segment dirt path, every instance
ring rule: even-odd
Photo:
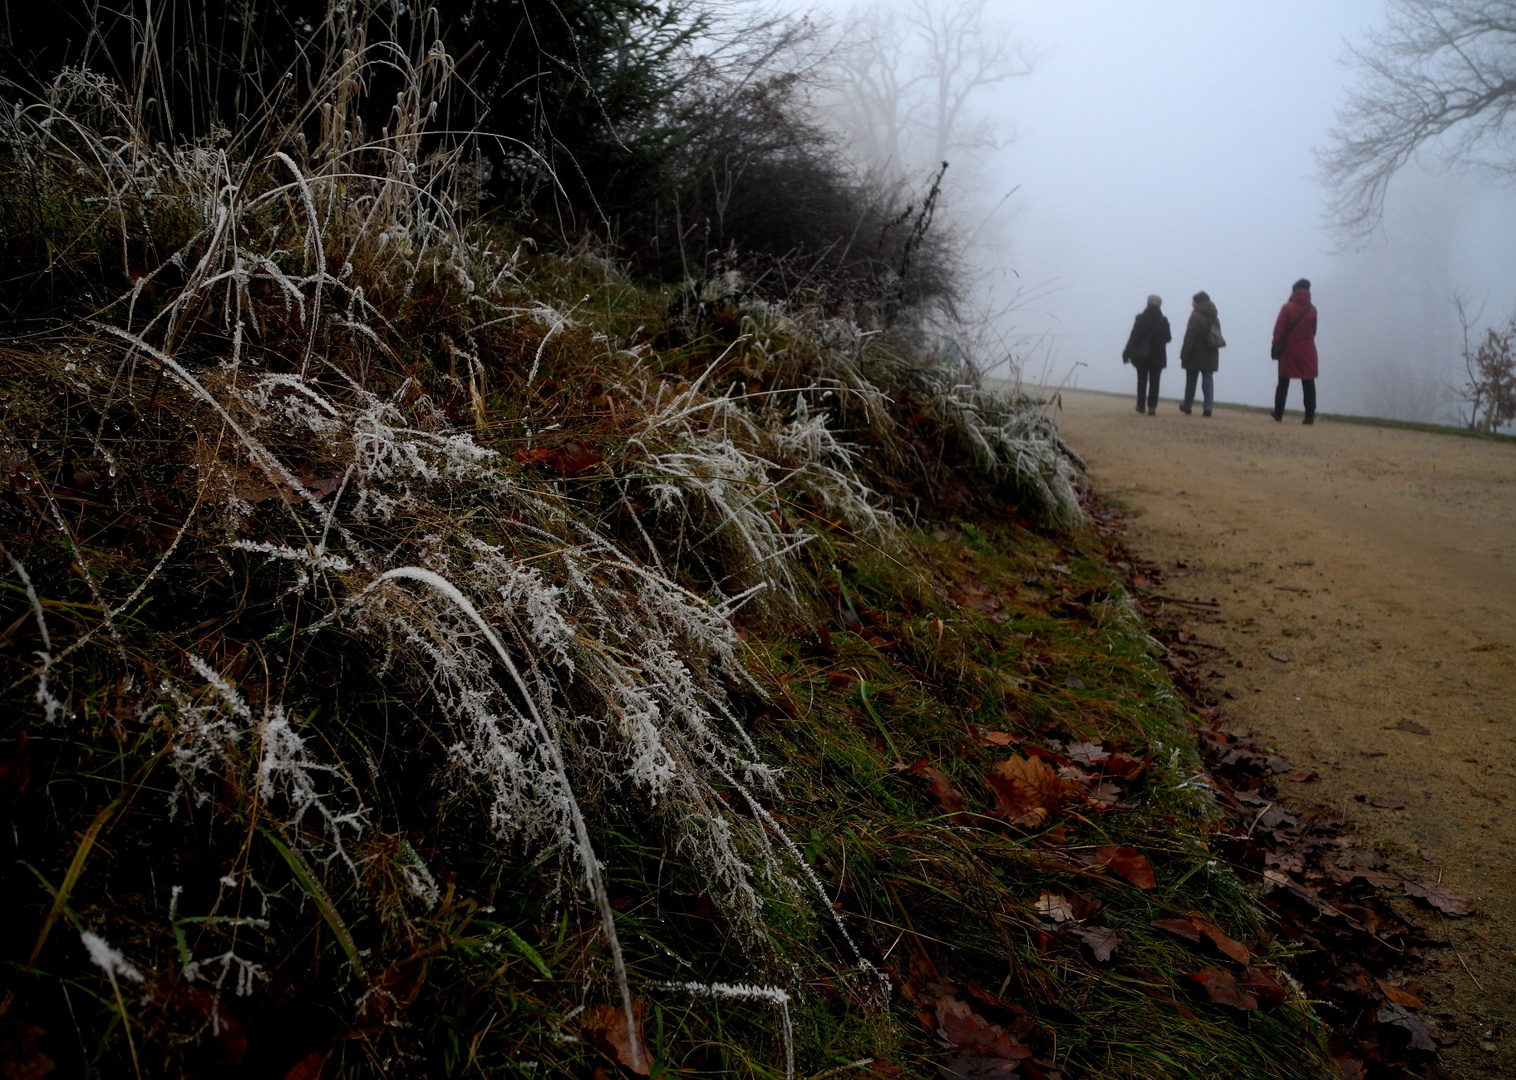
[[[1096,487],[1133,512],[1129,545],[1165,570],[1164,593],[1182,600],[1216,600],[1218,608],[1170,604],[1170,617],[1223,648],[1209,682],[1226,726],[1255,731],[1293,761],[1322,773],[1294,800],[1348,820],[1409,876],[1437,879],[1477,900],[1476,915],[1444,926],[1455,948],[1430,953],[1421,984],[1436,1014],[1461,1037],[1443,1056],[1456,1077],[1516,1076],[1516,584],[1516,444],[1326,421],[1305,428],[1297,415],[1278,425],[1266,414],[1219,406],[1211,419],[1184,415],[1166,401],[1155,418],[1140,417],[1127,397],[1064,391],[1059,419],[1071,444],[1087,458]],[[1443,917],[1421,909],[1417,917],[1435,922]]]

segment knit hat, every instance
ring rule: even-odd
[[[1302,278],[1297,280],[1292,287],[1294,289],[1304,289],[1309,290],[1311,287],[1311,283],[1307,278]]]
[[[1208,293],[1203,290],[1195,293],[1192,299],[1195,303],[1204,302],[1211,300]]]
[[[1156,294],[1150,294],[1147,299],[1148,306],[1153,307],[1159,307],[1162,303],[1161,297]]]

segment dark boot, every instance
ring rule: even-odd
[[[1304,424],[1313,424],[1316,406],[1315,379],[1303,379],[1302,383],[1304,411]]]
[[[1287,396],[1290,378],[1284,376],[1280,376],[1276,385],[1275,404],[1271,415],[1276,422],[1282,422]]]

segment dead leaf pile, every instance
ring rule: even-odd
[[[1307,947],[1288,967],[1331,1028],[1334,1051],[1346,1072],[1366,1067],[1365,1076],[1413,1064],[1435,1064],[1438,1045],[1453,1038],[1425,1013],[1421,996],[1407,986],[1418,972],[1455,962],[1448,958],[1426,956],[1438,947],[1424,926],[1396,911],[1386,894],[1399,892],[1450,917],[1470,914],[1474,905],[1465,897],[1432,881],[1411,881],[1389,871],[1387,860],[1345,836],[1342,823],[1299,816],[1274,802],[1276,774],[1288,768],[1288,762],[1274,762],[1245,735],[1216,727],[1202,730],[1201,739],[1227,820],[1217,839],[1219,850],[1242,871],[1277,919],[1280,936]]]
[[[1064,808],[1077,805],[1087,810],[1120,809],[1125,786],[1139,781],[1147,768],[1145,760],[1103,744],[1075,742],[1067,745],[1049,736],[1038,743],[1024,742],[1019,753],[994,765],[985,778],[995,797],[996,813],[1017,826],[1034,831],[1057,817]],[[1009,736],[1001,741],[1002,732],[985,732],[983,738],[992,745],[1009,745]]]
[[[1301,815],[1277,803],[1282,786],[1316,779],[1315,771],[1298,768],[1246,734],[1222,729],[1204,672],[1220,651],[1179,629],[1162,597],[1151,592],[1136,601],[1165,650],[1164,662],[1177,688],[1210,726],[1199,729],[1200,746],[1225,820],[1211,838],[1213,849],[1235,867],[1271,911],[1277,936],[1304,949],[1282,965],[1329,1027],[1333,1055],[1344,1077],[1448,1076],[1437,1062],[1438,1047],[1458,1037],[1429,1016],[1416,978],[1457,964],[1424,925],[1393,907],[1391,897],[1400,893],[1448,918],[1471,913],[1472,902],[1435,882],[1409,880],[1390,871],[1387,861],[1347,835],[1343,823]],[[1246,1012],[1283,1000],[1283,982],[1257,966],[1227,967],[1248,964],[1246,947],[1203,919],[1193,916],[1154,924],[1224,961],[1203,965],[1189,977],[1209,1001]],[[1125,571],[1130,584],[1145,591],[1161,588],[1162,571],[1133,557],[1120,543],[1122,522],[1108,510],[1094,522],[1114,563]]]

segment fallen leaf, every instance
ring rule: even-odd
[[[1258,998],[1263,1004],[1276,1005],[1283,1003],[1288,997],[1287,990],[1265,970],[1256,967],[1248,966],[1244,971],[1239,981],[1244,990]]]
[[[1144,855],[1131,847],[1106,847],[1098,850],[1096,854],[1098,862],[1108,867],[1140,889],[1146,890],[1156,888],[1156,881],[1150,864]]]
[[[1070,759],[1087,765],[1098,765],[1110,760],[1111,753],[1099,744],[1080,742],[1073,742],[1066,747],[1066,754]]]
[[[1392,810],[1404,809],[1406,804],[1402,802],[1378,798],[1374,798],[1367,800],[1369,805],[1378,808]]]
[[[971,1049],[978,1057],[995,1058],[1010,1062],[1023,1060],[1032,1056],[1032,1050],[998,1024],[993,1024],[980,1015],[967,1003],[951,993],[938,997],[935,1008],[938,1032],[942,1038],[960,1048]]]
[[[992,746],[1005,746],[1010,745],[1017,740],[1015,736],[1006,732],[996,730],[982,732],[981,737],[988,744]]]
[[[1408,718],[1401,718],[1396,724],[1385,726],[1384,730],[1397,730],[1424,736],[1431,736],[1432,730]]]
[[[1153,920],[1152,925],[1157,928],[1197,943],[1207,939],[1224,955],[1241,965],[1248,966],[1252,957],[1246,946],[1232,938],[1216,924],[1197,915],[1192,915],[1188,918]]]
[[[936,806],[945,813],[950,815],[954,822],[962,820],[965,815],[965,803],[961,794],[956,791],[946,775],[923,759],[910,766],[910,771],[917,773],[929,781],[929,794]]]
[[[545,462],[564,474],[576,474],[584,472],[600,464],[604,459],[600,453],[580,442],[572,441],[549,452]]]
[[[1438,1030],[1426,1021],[1394,1003],[1387,1003],[1379,1008],[1375,1015],[1380,1024],[1395,1027],[1405,1034],[1412,1049],[1433,1054],[1437,1048],[1436,1036]]]
[[[318,1051],[309,1054],[291,1067],[285,1075],[285,1080],[320,1080],[326,1055]]]
[[[639,1075],[648,1076],[652,1068],[643,1031],[644,1001],[639,998],[633,1000],[633,1010],[636,1044],[640,1052],[634,1065],[632,1033],[628,1026],[625,1008],[620,1004],[598,1003],[586,1010],[582,1023],[593,1045],[613,1061]]]
[[[1362,1061],[1349,1055],[1342,1055],[1333,1057],[1333,1061],[1337,1066],[1342,1080],[1366,1080],[1367,1073]]]
[[[1074,901],[1066,894],[1043,891],[1035,903],[1035,907],[1039,914],[1053,922],[1058,923],[1075,920],[1076,916]]]
[[[1105,927],[1075,927],[1072,931],[1072,935],[1087,947],[1096,961],[1101,963],[1108,962],[1114,952],[1122,944],[1120,936],[1116,930]]]
[[[1281,777],[1284,781],[1295,783],[1301,783],[1319,779],[1319,773],[1313,770],[1309,771],[1305,770],[1301,770]]]
[[[1021,1074],[1017,1068],[1017,1062],[999,1058],[968,1054],[954,1054],[946,1059],[939,1067],[939,1076],[946,1080],[1020,1080]]]
[[[1202,936],[1193,919],[1188,918],[1180,919],[1154,919],[1151,924],[1156,928],[1160,929],[1193,942],[1198,943],[1203,940]]]
[[[1270,658],[1282,663],[1290,663],[1292,658],[1287,654],[1271,651],[1268,654]]]
[[[1259,1006],[1258,999],[1241,985],[1236,978],[1224,969],[1214,966],[1206,966],[1199,971],[1187,976],[1205,988],[1209,1001],[1243,1011],[1256,1011]]]
[[[1437,883],[1429,881],[1411,882],[1402,882],[1403,891],[1410,897],[1423,901],[1449,917],[1462,917],[1471,914],[1474,909],[1472,900]]]
[[[1067,688],[1080,690],[1086,689],[1086,685],[1079,676],[1071,674],[1064,679],[1062,685]]]
[[[37,1046],[46,1034],[45,1029],[25,1022],[8,1010],[9,1015],[0,1011],[0,1074],[8,1080],[38,1080],[54,1072],[57,1064]]]
[[[1145,771],[1146,762],[1134,756],[1119,752],[1113,752],[1104,764],[1105,769],[1109,774],[1127,780],[1136,780]]]
[[[1414,994],[1400,988],[1389,985],[1382,980],[1376,978],[1376,982],[1381,991],[1389,1001],[1404,1008],[1411,1009],[1419,1009],[1424,1008],[1424,1002]]]
[[[993,765],[986,778],[994,793],[997,812],[1016,825],[1034,830],[1061,809],[1066,785],[1046,761],[1019,754]]]

